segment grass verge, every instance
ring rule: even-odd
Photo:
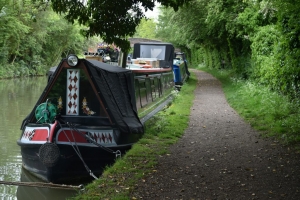
[[[130,197],[131,192],[133,191],[136,183],[148,175],[154,172],[157,161],[159,155],[168,154],[170,145],[174,144],[183,134],[188,125],[191,106],[194,98],[194,94],[193,92],[197,84],[197,79],[193,73],[192,75],[177,94],[176,94],[173,102],[146,122],[145,127],[145,135],[137,143],[133,145],[132,149],[126,153],[126,155],[116,161],[113,166],[107,167],[102,176],[97,180],[86,186],[84,191],[72,199],[89,199],[87,200],[95,199],[124,200],[135,199]]]
[[[260,132],[263,137],[273,137],[278,141],[298,149],[298,145],[300,141],[300,106],[299,102],[291,102],[287,97],[272,91],[267,88],[252,81],[236,79],[229,70],[220,70],[201,67],[197,69],[208,72],[221,81],[226,98],[231,107],[235,109],[244,120],[250,123],[252,127]]]

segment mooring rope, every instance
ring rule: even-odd
[[[71,132],[73,139],[73,140],[75,144],[74,146],[73,144],[63,129],[63,132],[64,134],[73,148],[76,153],[80,159],[83,163],[83,164],[90,176],[91,176],[95,179],[97,180],[98,179],[93,173],[87,165],[84,160],[81,154],[78,146],[74,137],[72,129],[71,128]],[[62,126],[58,120],[58,123],[61,127],[62,129]]]
[[[100,147],[105,150],[116,155],[116,158],[121,157],[121,152],[120,150],[114,151],[96,142],[91,138],[89,136],[82,133],[81,132],[81,131],[76,128],[73,124],[68,122],[63,122],[70,128],[74,143],[76,144],[74,146],[73,144],[63,129],[63,132],[64,134],[73,148],[76,153],[83,163],[83,164],[90,176],[97,180],[98,179],[89,168],[88,166],[85,162],[81,154],[78,146],[74,137],[73,131],[74,131],[82,136],[82,137],[87,139],[92,143],[99,147]],[[57,119],[57,121],[61,128],[63,128],[60,122]]]
[[[49,188],[56,189],[73,190],[83,190],[84,188],[84,186],[83,185],[75,186],[71,185],[57,184],[50,183],[38,182],[20,182],[4,181],[0,181],[0,184],[7,185],[14,185],[19,186],[34,187]]]
[[[71,129],[75,131],[81,135],[81,136],[97,146],[105,150],[110,153],[115,154],[116,154],[116,158],[118,158],[118,156],[122,156],[120,154],[120,150],[114,151],[112,149],[105,147],[105,146],[98,143],[93,140],[89,135],[81,133],[81,131],[76,128],[72,123],[67,122],[67,124],[70,128]]]

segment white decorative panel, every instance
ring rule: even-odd
[[[67,102],[66,110],[66,114],[69,115],[79,115],[79,81],[80,73],[79,69],[68,69],[67,72],[67,99],[66,104]]]

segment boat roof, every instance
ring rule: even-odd
[[[145,45],[168,45],[173,46],[173,44],[172,43],[162,42],[139,42],[134,44],[135,45],[142,45],[140,44]]]
[[[117,66],[113,66],[96,60],[79,59],[78,67],[71,67],[67,64],[67,60],[63,59],[57,67],[51,67],[48,73],[49,77],[49,81],[41,96],[40,97],[30,115],[24,119],[22,127],[27,123],[33,121],[36,107],[46,101],[48,95],[56,83],[60,76],[67,80],[66,73],[64,71],[72,69],[81,69],[81,73],[85,73],[84,77],[88,77],[90,85],[89,88],[80,88],[81,91],[85,90],[94,91],[93,95],[99,99],[99,104],[103,104],[104,110],[110,119],[112,125],[118,127],[121,132],[132,133],[143,133],[143,126],[138,116],[136,105],[134,85],[134,76],[131,70],[128,70]],[[67,96],[67,92],[63,91],[58,95]],[[82,102],[83,97],[78,96]],[[67,82],[66,80],[61,82]],[[68,90],[66,86],[65,90]],[[67,98],[65,97],[65,103]],[[84,79],[80,77],[80,79]]]

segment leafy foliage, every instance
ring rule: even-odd
[[[155,19],[142,19],[141,22],[137,28],[136,32],[134,36],[135,37],[139,38],[156,39],[156,24],[154,20]]]
[[[300,56],[300,15],[299,13],[300,5],[293,0],[277,0],[273,1],[263,0],[213,0],[209,1],[199,0],[193,0],[189,4],[184,6],[177,12],[163,8],[159,18],[158,29],[158,36],[163,40],[171,42],[181,48],[189,49],[191,59],[192,63],[218,69],[224,68],[228,69],[232,69],[236,76],[246,79],[250,78],[261,84],[271,89],[295,99],[300,97],[300,66],[299,62]]]
[[[116,1],[108,0],[104,0],[100,1],[96,0],[85,1],[79,0],[51,0],[54,11],[59,13],[66,14],[66,19],[72,23],[78,20],[79,23],[88,27],[88,30],[85,30],[85,35],[88,36],[99,35],[105,42],[119,46],[124,52],[128,52],[130,49],[130,44],[126,37],[132,37],[134,34],[137,27],[145,16],[142,7],[146,11],[150,9],[152,11],[155,5],[155,1],[143,0],[120,0]],[[181,5],[191,0],[157,0],[161,5],[174,8],[176,11]]]
[[[83,53],[83,45],[86,39],[80,34],[81,27],[78,25],[72,25],[65,20],[62,16],[55,14],[47,4],[34,3],[30,0],[17,0],[13,2],[4,0],[0,0],[0,65],[0,78],[25,76],[34,75],[44,75],[46,70],[50,67],[57,64],[60,59],[68,53]]]
[[[253,36],[252,41],[251,48],[253,49],[252,52],[252,58],[255,63],[252,75],[255,78],[261,83],[269,83],[273,81],[271,80],[275,80],[275,68],[276,64],[274,63],[275,59],[274,54],[274,49],[276,43],[277,45],[279,38],[279,33],[275,26],[273,25],[268,25],[270,26],[259,27],[255,35]]]

